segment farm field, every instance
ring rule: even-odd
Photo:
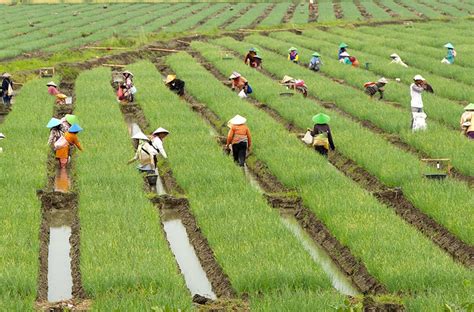
[[[11,73],[13,98],[11,108],[0,102],[0,278],[0,310],[23,311],[472,311],[474,304],[474,141],[461,132],[461,117],[467,105],[474,102],[473,62],[474,0],[315,0],[312,7],[308,2],[272,1],[138,1],[15,0],[0,4],[4,32],[0,33],[0,73]],[[83,150],[68,143],[68,167],[61,170],[46,126],[52,117],[83,128],[77,135]],[[335,147],[325,157],[301,140],[318,112],[328,115]],[[242,114],[251,133],[244,135],[250,148],[245,152],[245,165],[240,167],[226,146],[231,117]],[[410,88],[414,75],[422,75],[435,91],[422,93],[427,129],[413,132]],[[157,170],[138,167],[146,150],[142,137],[161,127],[163,150],[155,146]],[[130,101],[118,99],[125,69],[131,72],[136,92]],[[228,77],[236,72],[245,77],[253,91],[241,99]],[[305,81],[307,97],[281,84],[284,75]],[[338,61],[338,44],[346,42],[348,54],[357,58],[361,66],[351,66]],[[386,78],[383,97],[366,95],[364,84]],[[258,70],[244,63],[245,56],[254,47],[264,62]],[[171,91],[164,81],[174,75],[185,82],[183,95]],[[51,79],[67,97],[67,104],[60,104],[45,86]],[[453,64],[442,64],[448,42],[453,44],[457,54]],[[308,69],[313,52],[318,52],[323,63],[318,72]],[[289,47],[298,49],[299,62],[288,61]],[[397,53],[408,67],[391,63],[390,54]],[[39,71],[54,66],[54,75],[43,77]]]

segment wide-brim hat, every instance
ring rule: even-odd
[[[289,52],[293,51],[297,51],[298,49],[294,47],[292,47],[288,50]]]
[[[290,80],[294,80],[294,78],[290,76],[286,75],[285,75],[281,81],[281,83],[286,83],[292,81]]]
[[[321,55],[317,52],[315,52],[311,55],[314,56],[318,57]]]
[[[169,131],[161,127],[158,128],[151,134],[156,135],[160,133],[164,133],[169,134]]]
[[[329,123],[330,119],[331,118],[327,115],[323,113],[318,113],[318,114],[313,116],[312,119],[312,121],[316,124],[325,124]]]
[[[167,75],[166,79],[164,80],[165,84],[167,84],[171,82],[176,79],[176,75]]]
[[[464,106],[464,110],[470,111],[474,111],[474,103],[471,103],[465,107]]]
[[[7,78],[11,77],[11,74],[7,72],[3,73],[2,76],[3,78]]]
[[[240,115],[236,115],[231,119],[230,119],[228,123],[232,125],[241,125],[246,123],[247,119],[244,117]]]
[[[345,52],[343,52],[339,55],[345,57],[349,57],[350,56],[349,53]]]
[[[67,95],[60,93],[55,96],[59,99],[66,99],[67,97]]]
[[[128,74],[133,77],[134,76],[133,73],[127,70],[123,72],[122,71],[122,75]]]
[[[241,75],[241,74],[237,72],[234,71],[229,77],[229,79],[234,79],[242,76]]]
[[[395,53],[394,53],[389,56],[392,58],[399,58],[399,55]]]
[[[78,124],[74,124],[69,128],[68,132],[73,133],[77,133],[83,131],[83,130]]]
[[[47,83],[46,86],[50,86],[57,87],[57,85],[52,81],[51,81]]]
[[[249,49],[249,52],[256,52],[256,54],[259,50],[257,48],[253,47]]]
[[[443,46],[449,49],[454,49],[454,46],[450,43],[448,43]]]
[[[5,137],[6,136],[2,133],[0,133],[0,139],[4,139]]]
[[[56,118],[51,118],[46,127],[51,129],[52,128],[53,128],[60,125],[61,124],[61,120]]]
[[[378,81],[380,83],[382,83],[387,84],[388,82],[388,81],[385,77],[381,77]]]
[[[413,80],[417,81],[418,80],[425,80],[423,76],[422,78],[422,76],[418,74],[419,75],[415,75],[413,79]]]
[[[341,44],[340,42],[339,48],[347,48],[348,46],[346,43],[342,42]]]
[[[133,134],[132,139],[146,140],[148,141],[150,140],[144,133],[140,131],[141,132],[137,132],[134,136]]]
[[[77,124],[78,122],[78,117],[75,115],[69,114],[67,114],[65,115],[65,119],[69,124],[74,125],[72,124]]]

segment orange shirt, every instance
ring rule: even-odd
[[[64,147],[57,150],[56,151],[56,158],[64,159],[69,157],[69,145],[73,145],[77,146],[78,149],[82,151],[82,148],[79,141],[76,133],[72,133],[68,132],[64,135],[65,139],[70,143]]]
[[[248,127],[244,124],[242,125],[233,125],[229,131],[227,138],[227,145],[232,144],[236,144],[243,141],[247,141],[248,143],[248,147],[252,146],[251,145],[251,135]]]
[[[240,91],[242,90],[245,84],[246,82],[247,84],[247,79],[241,76],[241,77],[236,78],[232,80],[232,87]]]

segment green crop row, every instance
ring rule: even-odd
[[[257,158],[265,162],[272,173],[288,187],[297,189],[307,207],[315,212],[340,242],[350,248],[353,254],[365,263],[369,271],[392,291],[426,291],[430,295],[420,297],[414,300],[425,303],[431,307],[436,307],[449,298],[456,300],[456,295],[465,298],[470,291],[461,286],[463,280],[472,278],[469,271],[456,264],[421,234],[398,218],[391,210],[377,202],[373,197],[327,163],[325,159],[302,145],[296,137],[288,133],[284,127],[269,116],[246,101],[239,99],[237,95],[206,71],[202,66],[195,64],[190,56],[183,54],[170,56],[169,62],[178,75],[189,82],[187,86],[189,92],[224,120],[237,112],[249,118],[248,125],[253,132],[254,152]],[[193,42],[192,46],[223,73],[227,73],[235,69],[240,69],[254,87],[255,96],[260,95],[265,96],[269,94],[263,90],[273,90],[275,83],[262,77],[253,76],[250,68],[245,69],[221,59],[216,46],[199,42]],[[307,120],[311,121],[311,115],[321,110],[313,106],[312,113],[307,114]],[[274,101],[263,101],[274,109]],[[437,280],[441,276],[451,282]],[[432,275],[434,271],[444,274]],[[295,109],[301,106],[290,104]],[[282,103],[289,109],[288,103]],[[400,255],[405,259],[400,262]]]
[[[283,18],[285,15],[287,11],[290,4],[285,2],[283,3],[277,3],[276,5],[271,12],[259,25],[260,26],[269,26],[278,25],[282,23]]]
[[[232,6],[232,10],[225,11],[214,18],[209,20],[205,23],[196,29],[196,31],[201,31],[216,30],[220,27],[219,26],[223,24],[243,9],[249,6],[249,4],[247,3],[236,3],[236,4]]]
[[[229,5],[224,3],[223,3],[219,3],[208,7],[204,9],[196,14],[191,15],[190,17],[182,20],[175,24],[174,24],[166,29],[167,32],[182,32],[190,29],[194,27],[199,22],[206,19],[209,19],[210,16]],[[192,7],[194,10],[196,8]]]
[[[402,6],[392,0],[380,0],[381,3],[393,11],[399,14],[401,18],[407,18],[411,19],[418,18],[418,16],[414,14],[414,13]]]
[[[77,155],[77,185],[80,191],[79,208],[81,227],[81,270],[84,287],[88,296],[93,302],[92,309],[101,311],[150,310],[154,308],[180,309],[187,310],[191,307],[190,295],[187,290],[160,226],[159,214],[143,193],[143,180],[134,167],[125,165],[133,152],[125,123],[116,102],[113,90],[110,85],[111,70],[102,68],[82,73],[76,80],[76,113],[80,118],[81,125],[85,130],[78,135],[85,151]]]
[[[296,5],[294,13],[290,21],[291,23],[298,24],[304,24],[308,23],[309,15],[309,9],[308,4],[306,1]]]
[[[360,20],[364,20],[364,18],[354,3],[355,2],[349,1],[341,1],[340,3],[344,16],[343,20],[351,20],[355,21]]]
[[[336,20],[336,19],[333,8],[332,1],[318,1],[317,6],[318,4],[318,12],[319,16],[317,21],[320,22],[327,22]]]
[[[37,79],[24,85],[20,94],[16,97],[13,109],[7,117],[4,123],[0,125],[0,131],[6,135],[6,139],[0,141],[0,145],[4,151],[0,155],[0,207],[0,306],[5,310],[13,311],[17,310],[26,311],[32,311],[37,292],[38,259],[39,247],[38,235],[40,226],[41,204],[36,195],[36,190],[43,188],[46,182],[46,163],[48,151],[47,142],[49,134],[45,126],[51,115],[51,111],[45,103],[51,103],[52,99],[44,90],[45,80]]]
[[[244,14],[238,18],[232,23],[225,28],[228,30],[236,30],[242,28],[244,28],[250,25],[260,16],[261,16],[269,5],[270,4],[266,4],[260,3],[262,4],[257,4],[252,8],[249,10]]]
[[[440,13],[435,11],[427,6],[422,4],[415,1],[408,0],[400,0],[400,2],[415,10],[416,12],[421,13],[428,17],[429,18],[439,18],[443,16]]]
[[[368,0],[366,1],[361,1],[361,5],[373,16],[373,19],[379,20],[388,19],[392,19],[392,17],[380,7],[373,2],[373,1]]]
[[[328,278],[303,249],[294,236],[290,234],[281,221],[278,212],[269,206],[259,192],[248,183],[242,170],[234,164],[230,157],[224,155],[220,147],[210,133],[209,126],[187,107],[187,104],[167,89],[162,82],[162,77],[149,62],[140,62],[129,67],[136,75],[135,79],[138,90],[137,99],[153,127],[163,126],[171,132],[165,143],[169,158],[169,164],[178,183],[185,191],[191,205],[191,210],[214,252],[217,259],[230,279],[234,287],[239,293],[248,292],[251,296],[251,302],[258,299],[259,291],[265,296],[289,298],[295,290],[307,294],[300,299],[320,306],[342,302],[344,297],[331,288]],[[198,92],[210,95],[207,83],[192,83],[201,80],[201,70],[189,61],[189,57],[180,55],[169,59],[169,64],[182,76],[193,91],[199,88]],[[212,96],[228,104],[232,103],[231,99],[226,99],[225,93],[212,92]],[[239,112],[238,108],[230,106],[225,120],[229,119]]]

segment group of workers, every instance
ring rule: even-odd
[[[71,114],[67,114],[61,119],[55,118],[51,118],[46,127],[50,129],[50,133],[48,141],[48,144],[54,152],[60,169],[65,169],[70,160],[71,154],[75,146],[81,151],[83,150],[78,138],[78,133],[84,130],[79,125],[77,116]]]
[[[155,171],[157,167],[158,157],[160,156],[164,158],[168,158],[163,144],[164,139],[169,135],[169,131],[161,127],[159,127],[148,136],[143,133],[144,132],[139,131],[134,134],[131,138],[138,141],[137,148],[134,157],[128,161],[129,164],[134,162],[138,160],[139,164],[137,168],[142,171]]]
[[[121,102],[127,102],[132,103],[134,100],[134,95],[136,94],[137,90],[133,82],[133,77],[134,77],[133,73],[127,70],[123,72],[122,73],[122,79],[117,90],[117,99]]]

